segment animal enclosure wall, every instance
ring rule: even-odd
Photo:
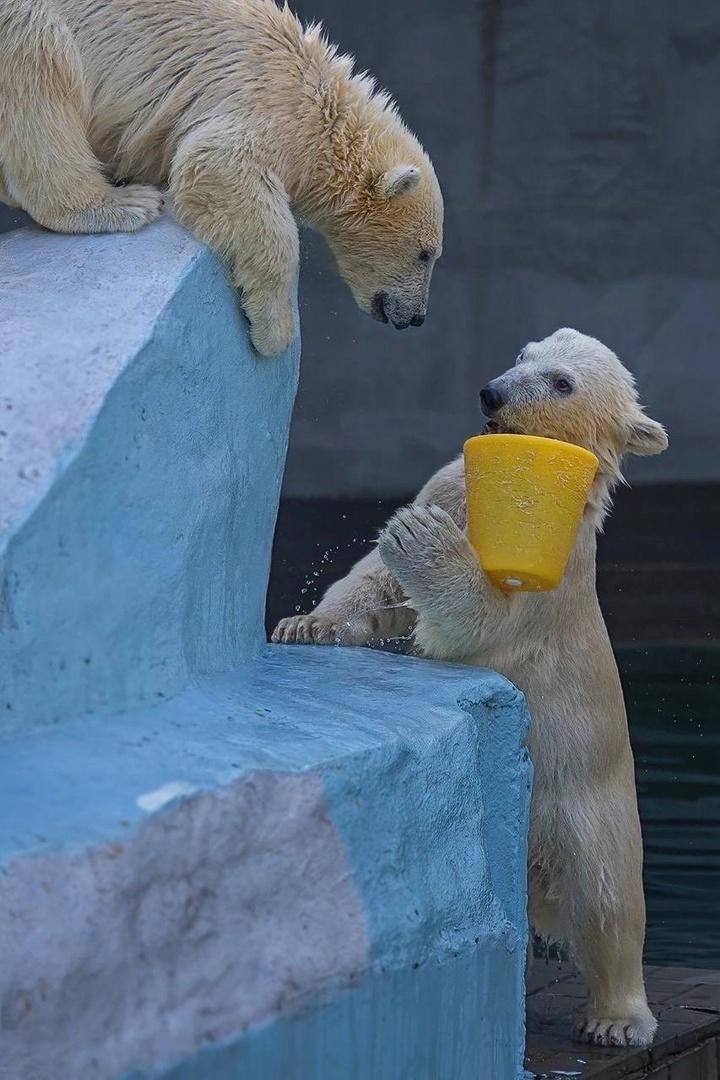
[[[716,88],[720,79],[720,8],[711,0],[690,5],[597,3],[593,0],[480,0],[366,0],[360,18],[353,0],[299,0],[298,8],[307,18],[324,20],[329,35],[386,85],[433,159],[446,201],[445,250],[435,272],[427,321],[422,329],[398,333],[360,318],[317,243],[308,238],[301,293],[306,369],[291,441],[286,494],[307,496],[406,496],[455,453],[480,422],[478,392],[488,379],[507,369],[522,346],[568,324],[609,344],[639,378],[650,414],[663,420],[671,433],[672,454],[631,464],[630,478],[647,482],[720,480],[720,445],[715,404],[720,397],[720,369],[710,358],[720,297],[718,261],[720,158],[717,152]]]
[[[34,229],[1,238],[0,259],[11,285],[0,297],[1,520],[0,524],[0,1074],[4,1080],[104,1080],[164,1078],[175,1080],[394,1080],[403,1075],[448,1080],[521,1076],[524,1040],[525,886],[531,770],[523,744],[528,720],[522,696],[500,676],[358,650],[265,647],[262,620],[274,524],[299,363],[299,338],[283,358],[259,361],[222,266],[168,217],[134,237],[61,237]]]

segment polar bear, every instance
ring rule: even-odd
[[[159,215],[162,199],[154,185],[168,185],[177,218],[227,260],[250,324],[252,341],[261,355],[276,355],[287,347],[293,335],[292,291],[300,262],[297,220],[323,233],[361,310],[399,329],[422,325],[426,312],[431,274],[442,247],[443,202],[432,164],[420,144],[404,125],[392,101],[365,75],[353,74],[351,58],[339,55],[315,25],[305,30],[292,13],[269,0],[5,0],[0,7],[0,200],[23,208],[41,225],[60,232],[89,233],[138,229]]]
[[[563,582],[553,592],[503,595],[488,583],[465,536],[464,470],[461,458],[437,472],[410,507],[400,510],[382,531],[377,548],[329,590],[312,615],[282,620],[273,636],[273,641],[368,644],[375,638],[402,635],[412,630],[422,655],[486,666],[504,674],[525,692],[532,720],[528,743],[535,771],[529,852],[529,917],[537,931],[549,938],[566,941],[589,986],[588,1007],[577,1033],[584,1040],[603,1045],[649,1045],[657,1026],[646,1000],[642,971],[645,913],[642,879],[642,848],[633,767],[622,689],[595,589],[596,536],[607,513],[624,454],[656,454],[667,447],[666,431],[640,409],[632,375],[605,345],[572,329],[562,329],[542,341],[527,344],[510,370],[487,385],[480,394],[490,431],[524,433],[561,439],[593,450],[600,463]]]

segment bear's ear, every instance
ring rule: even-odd
[[[662,452],[668,447],[668,436],[663,426],[639,411],[638,415],[631,427],[626,448],[627,452],[643,456],[654,455]]]
[[[389,199],[405,196],[413,192],[419,184],[421,173],[417,167],[410,165],[400,165],[383,173],[379,179],[379,189],[382,195]]]

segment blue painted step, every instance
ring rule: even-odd
[[[522,696],[494,673],[359,650],[271,647],[248,671],[201,680],[171,701],[122,714],[83,718],[13,737],[4,743],[0,763],[0,908],[12,913],[0,931],[4,986],[21,988],[2,1047],[11,1063],[28,1053],[39,1078],[62,1059],[72,1077],[87,1077],[90,1056],[98,1062],[98,1076],[163,1076],[363,1078],[517,1076],[522,1052],[526,842],[530,769],[523,743],[527,720]],[[310,1055],[295,1059],[300,1032]],[[436,1026],[431,1040],[417,1039],[428,1023]],[[417,1072],[422,1061],[433,1059],[433,1072]]]

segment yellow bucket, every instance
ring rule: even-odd
[[[470,438],[464,445],[469,540],[485,573],[495,586],[506,592],[527,592],[552,590],[560,585],[598,464],[596,456],[586,449],[553,439],[521,435],[488,434]]]

